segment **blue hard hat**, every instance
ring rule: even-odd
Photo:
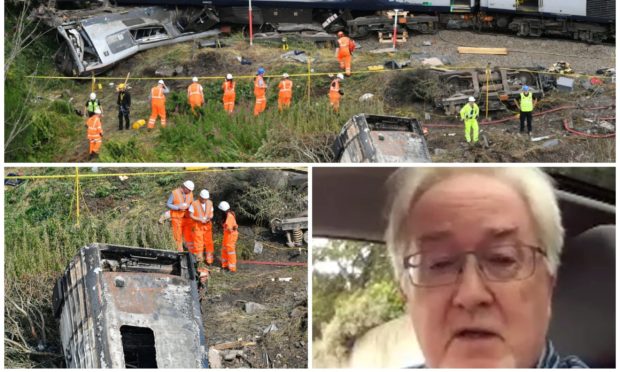
[[[525,85],[523,87],[524,92],[525,91],[529,91],[529,86]]]
[[[260,75],[265,73],[265,69],[261,67],[261,68],[258,69],[257,74],[258,74]]]

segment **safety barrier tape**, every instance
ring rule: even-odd
[[[208,169],[196,170],[174,171],[148,172],[113,173],[105,174],[80,174],[76,176],[75,174],[69,175],[54,175],[32,176],[5,176],[4,179],[22,179],[26,180],[31,179],[59,179],[68,178],[75,179],[76,177],[81,178],[115,177],[124,176],[143,176],[166,175],[184,174],[193,173],[221,172],[236,171],[243,171],[259,169],[270,170],[280,170],[291,169],[306,170],[305,168],[293,167],[262,167],[247,167],[227,169]]]
[[[239,264],[246,264],[263,265],[284,266],[307,266],[307,263],[301,262],[277,262],[257,261],[241,260],[237,260],[238,265]]]

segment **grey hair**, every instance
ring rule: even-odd
[[[559,206],[554,190],[554,180],[539,168],[510,167],[497,168],[483,167],[427,167],[413,168],[409,167],[400,169],[391,175],[387,183],[389,195],[392,199],[388,203],[389,208],[388,225],[385,235],[385,239],[391,258],[396,280],[400,282],[403,271],[403,262],[404,256],[413,243],[409,238],[406,221],[412,206],[429,188],[441,181],[459,174],[475,174],[488,175],[506,182],[516,190],[524,200],[533,217],[537,236],[547,256],[546,261],[549,272],[555,276],[560,262],[560,256],[564,241],[564,229],[562,225]]]

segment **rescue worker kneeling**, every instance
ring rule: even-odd
[[[465,138],[467,143],[471,143],[470,133],[473,129],[473,143],[478,143],[479,129],[477,118],[479,115],[479,106],[475,103],[475,99],[473,96],[469,96],[468,103],[460,111],[460,116],[461,120],[464,120],[465,130]]]
[[[100,118],[101,114],[101,110],[98,108],[94,110],[94,115],[88,118],[86,125],[87,129],[87,138],[89,142],[89,156],[91,160],[94,157],[99,154],[99,151],[102,144],[103,131],[101,122]]]
[[[196,258],[197,262],[205,262],[212,265],[214,249],[212,237],[212,225],[213,213],[214,211],[212,201],[208,199],[210,196],[208,190],[202,189],[199,195],[199,200],[195,200],[191,205],[189,209],[190,217],[194,222],[193,228],[194,240],[194,246],[192,251],[190,251]]]
[[[218,209],[224,213],[222,248],[221,258],[222,268],[227,269],[232,272],[236,272],[237,265],[236,248],[236,244],[238,237],[238,227],[234,212],[230,209],[230,205],[225,201],[221,201],[218,206]]]

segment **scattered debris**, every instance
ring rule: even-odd
[[[225,47],[228,45],[226,44],[221,42],[220,39],[212,39],[210,40],[202,40],[198,42],[199,49],[200,48],[220,48]]]
[[[498,55],[506,55],[509,53],[508,52],[507,48],[489,48],[469,47],[458,47],[458,52],[461,54],[475,54]]]
[[[427,112],[424,113],[425,120],[431,120],[431,114]]]
[[[564,61],[560,61],[555,63],[547,70],[550,72],[564,74],[570,74],[574,73],[573,69],[570,66],[570,64]]]
[[[222,356],[220,352],[221,351],[219,351],[213,347],[209,348],[208,353],[209,367],[213,369],[219,369],[223,367],[222,364]]]
[[[443,64],[443,63],[440,58],[432,57],[430,58],[426,58],[421,61],[423,65],[434,67],[442,66]]]
[[[370,93],[365,93],[359,98],[359,102],[363,102],[368,101],[374,98],[374,94]]]
[[[598,126],[606,130],[611,132],[615,132],[616,130],[616,129],[615,125],[610,123],[606,121],[602,121],[597,123]]]
[[[263,334],[265,335],[272,332],[278,331],[280,329],[276,326],[275,322],[273,322],[263,330]]]
[[[21,179],[5,179],[4,183],[5,185],[6,186],[10,186],[15,187],[25,182],[25,180]],[[20,176],[18,174],[14,173],[8,173],[7,176],[12,177]]]
[[[229,362],[234,360],[238,357],[242,357],[244,354],[242,350],[232,350],[225,352],[223,358],[225,361],[229,361]]]
[[[430,41],[423,41],[422,45],[425,46],[432,46],[432,42]]]
[[[240,62],[241,65],[252,65],[252,61],[251,60],[241,56],[237,56],[236,58],[238,62]]]
[[[558,146],[560,143],[558,139],[553,139],[543,143],[542,147],[548,149],[550,149]]]
[[[254,253],[259,254],[261,254],[263,250],[263,246],[262,242],[256,241],[254,243]]]
[[[290,282],[292,279],[292,277],[285,277],[283,278],[278,278],[278,281],[281,282]]]
[[[547,135],[545,136],[537,137],[533,137],[531,138],[531,142],[538,142],[544,140],[549,139],[553,136],[551,135]]]
[[[286,59],[293,60],[302,63],[307,64],[309,58],[305,52],[305,51],[298,50],[294,50],[285,53],[280,56],[281,58]],[[310,62],[312,63],[316,60],[314,59],[310,59]]]
[[[562,76],[557,79],[557,86],[558,90],[566,92],[571,92],[573,91],[574,79],[568,78]]]
[[[384,63],[384,67],[388,69],[401,69],[409,65],[410,63],[410,61],[409,60],[405,61],[401,61],[389,60],[391,61],[387,61]]]
[[[253,314],[260,311],[266,310],[267,308],[266,306],[253,302],[246,302],[244,306],[244,308],[245,312],[249,314]]]

